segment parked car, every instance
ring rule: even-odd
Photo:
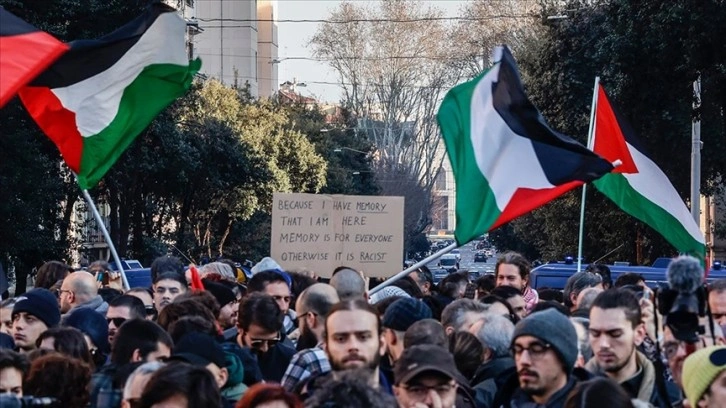
[[[474,262],[487,262],[488,258],[485,252],[486,251],[481,250],[479,251],[477,251],[474,256]]]

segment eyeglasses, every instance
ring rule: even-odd
[[[147,316],[152,316],[156,315],[157,312],[155,307],[153,306],[145,306],[145,311]]]
[[[59,289],[58,292],[59,296],[63,294],[64,293],[72,293],[72,291],[71,290],[67,290]]]
[[[512,346],[511,351],[515,358],[520,357],[524,351],[527,351],[532,359],[538,359],[544,356],[547,351],[552,348],[552,345],[538,342],[534,342],[529,345],[529,347],[526,347],[516,344]]]
[[[267,345],[268,348],[271,348],[275,346],[280,341],[280,337],[278,334],[277,338],[273,339],[259,339],[251,338],[250,336],[250,348],[259,349],[260,349],[264,346],[262,345]]]
[[[127,319],[125,318],[118,317],[114,318],[108,318],[106,319],[108,324],[110,324],[112,321],[114,324],[117,328],[121,326]]]
[[[420,384],[405,385],[401,385],[402,388],[406,390],[409,394],[417,399],[424,399],[428,394],[432,390],[440,395],[444,395],[448,393],[455,387],[455,383],[448,383],[446,384],[441,384],[433,386],[427,386]]]

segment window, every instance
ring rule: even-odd
[[[438,173],[436,177],[435,184],[435,190],[440,191],[444,191],[447,189],[446,176],[446,171],[442,168],[441,168]]]

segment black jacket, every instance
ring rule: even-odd
[[[514,360],[508,355],[503,357],[498,357],[486,362],[479,367],[471,381],[472,386],[477,407],[487,407],[491,406],[497,391],[503,384],[516,370]]]
[[[529,406],[535,406],[530,397],[520,389],[518,376],[515,370],[503,383],[496,396],[494,402],[490,407],[499,408],[519,408]],[[566,400],[567,396],[574,388],[578,382],[586,381],[595,377],[586,370],[579,368],[575,368],[569,377],[565,386],[554,394],[544,406],[546,408],[562,408]]]

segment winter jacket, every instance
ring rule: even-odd
[[[650,403],[656,407],[665,407],[669,405],[673,407],[681,406],[682,401],[682,395],[677,385],[669,381],[664,381],[667,395],[661,395],[656,384],[657,375],[653,363],[642,353],[636,351],[637,372],[634,376],[622,382],[623,389],[630,394],[631,398]],[[607,376],[599,366],[594,356],[586,365],[585,369],[598,376]]]

